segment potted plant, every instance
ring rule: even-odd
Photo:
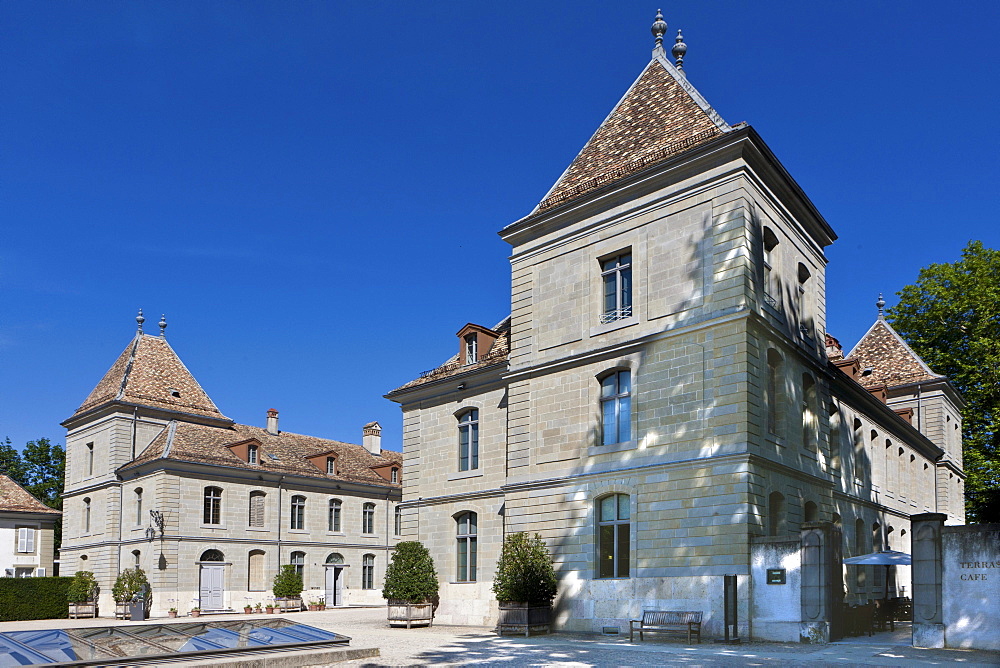
[[[262,611],[262,606],[261,602],[256,602],[254,609],[255,613],[260,614]]]
[[[303,582],[302,577],[296,570],[295,566],[287,564],[282,566],[280,571],[274,577],[272,589],[276,604],[280,611],[298,611],[301,607],[301,593],[303,589]]]
[[[313,601],[308,603],[307,607],[309,612],[310,611],[319,611],[320,609],[320,605],[319,601]]]
[[[418,541],[404,541],[397,544],[390,563],[387,567],[382,595],[387,601],[389,626],[405,625],[408,629],[414,624],[432,625],[435,604],[437,600],[439,585],[432,557],[426,547]]]
[[[177,609],[173,607],[171,607],[168,611],[168,617],[171,618],[176,618],[178,613]]]
[[[201,613],[201,611],[200,607],[195,606],[197,607],[193,607],[190,611],[190,616],[193,617],[199,617]]]
[[[497,572],[492,588],[499,605],[498,633],[511,630],[529,635],[532,630],[549,632],[551,623],[552,603],[557,591],[557,580],[548,549],[538,533],[533,536],[521,532],[506,536],[497,566]]]
[[[273,604],[269,602],[266,606],[265,611],[266,609],[266,614],[273,614],[275,608]]]
[[[249,615],[250,614],[251,614],[253,610],[252,606],[248,603],[244,606],[244,613]]]
[[[124,619],[130,616],[129,606],[137,600],[137,596],[141,597],[143,605],[142,611],[144,616],[148,615],[151,599],[149,595],[149,589],[148,580],[143,570],[137,566],[123,571],[118,575],[112,589],[112,594],[116,604],[115,615],[116,619]]]
[[[89,571],[77,571],[67,591],[67,597],[69,604],[69,618],[92,617],[96,618],[98,614],[97,604],[96,600],[99,589],[93,573]]]

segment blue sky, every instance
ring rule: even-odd
[[[509,313],[509,248],[495,232],[531,211],[649,60],[656,3],[556,2],[240,2],[0,2],[0,193],[3,242],[0,248],[0,438],[65,440],[59,422],[70,416],[130,340],[137,307],[146,309],[148,332],[165,312],[171,344],[224,413],[240,422],[263,425],[266,408],[278,408],[283,430],[358,442],[365,421],[382,422],[385,446],[400,449],[401,412],[381,395],[442,362],[457,349],[454,334],[468,321],[491,326]],[[995,42],[1000,26],[997,2],[673,3],[664,7],[669,36],[684,30],[688,77],[727,121],[753,124],[841,237],[828,251],[827,297],[829,329],[848,347],[872,324],[878,291],[889,300],[928,263],[953,261],[971,238],[1000,248],[997,208],[1000,161],[994,122],[1000,115]]]

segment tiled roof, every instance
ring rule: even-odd
[[[78,414],[105,403],[114,400],[198,415],[226,419],[194,378],[163,337],[138,333],[76,412]]]
[[[275,435],[259,427],[238,424],[222,427],[203,425],[176,421],[162,432],[152,442],[126,469],[158,459],[210,464],[256,471],[263,471],[397,487],[372,471],[371,467],[392,464],[402,465],[402,456],[399,452],[384,450],[378,456],[370,454],[363,446],[286,432]],[[247,441],[252,439],[260,443],[257,465],[250,465],[232,452],[228,446]],[[337,453],[337,474],[329,475],[309,462],[306,458],[330,452]]]
[[[858,360],[861,369],[872,368],[872,373],[860,376],[859,381],[865,387],[885,385],[890,387],[945,378],[939,374],[935,374],[888,323],[880,317],[862,338],[848,356]]]
[[[545,210],[660,161],[671,157],[712,139],[726,131],[728,127],[688,82],[666,61],[654,59],[587,143],[536,209]]]
[[[481,356],[478,362],[474,364],[463,364],[458,353],[440,366],[432,370],[423,373],[417,378],[391,391],[389,395],[445,378],[495,365],[506,361],[509,351],[510,319],[509,316],[491,329],[499,335],[485,355]]]
[[[46,506],[10,477],[4,474],[0,474],[0,511],[40,513],[56,515],[60,515],[61,511]]]

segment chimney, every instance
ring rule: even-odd
[[[363,427],[363,447],[371,454],[376,456],[381,454],[381,428],[378,422],[370,422]]]
[[[272,408],[267,411],[266,431],[270,434],[275,435],[279,434],[278,421],[278,417],[279,413],[278,410]]]

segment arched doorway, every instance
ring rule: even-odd
[[[216,549],[210,549],[203,552],[198,561],[200,567],[199,586],[199,605],[203,611],[225,609],[225,597],[224,582],[225,564],[223,552]]]
[[[330,553],[326,559],[325,565],[325,598],[327,606],[335,606],[344,605],[343,592],[344,569],[347,567],[344,563],[344,559],[342,555],[338,553]]]

